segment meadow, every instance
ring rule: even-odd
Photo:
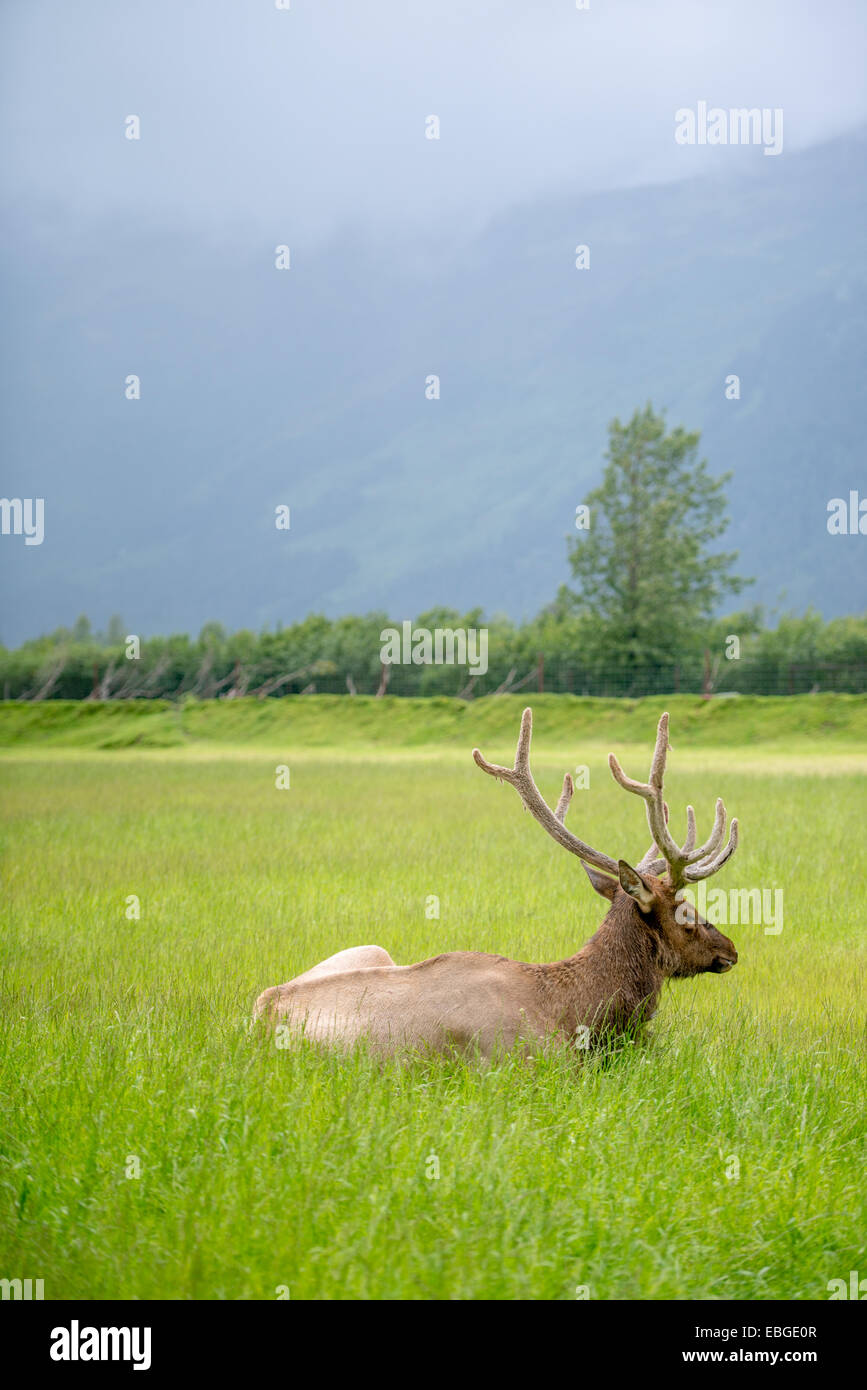
[[[674,696],[667,786],[676,828],[691,800],[706,835],[717,794],[741,821],[741,848],[714,885],[784,890],[784,930],[767,935],[761,924],[724,927],[740,951],[735,970],[667,986],[647,1045],[590,1061],[566,1052],[483,1067],[471,1059],[410,1059],[400,1064],[257,1041],[247,1031],[254,996],[345,946],[376,941],[403,964],[451,949],[479,949],[539,962],[575,953],[606,911],[574,858],[556,847],[517,800],[474,768],[469,749],[511,763],[522,701],[373,701],[312,697],[193,706],[7,705],[0,707],[3,860],[0,1065],[0,1277],[44,1278],[46,1298],[328,1299],[826,1299],[829,1280],[867,1271],[864,1179],[867,701],[853,696],[707,702]],[[556,800],[564,770],[587,764],[590,787],[575,793],[568,824],[601,850],[636,861],[648,846],[642,805],[613,784],[604,759],[612,747],[631,775],[645,777],[661,701],[609,702],[528,696],[537,712],[533,765],[541,790]],[[289,788],[278,788],[277,766],[289,767]]]

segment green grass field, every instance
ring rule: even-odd
[[[379,942],[402,964],[450,949],[482,949],[537,961],[573,954],[605,915],[579,865],[522,812],[515,793],[484,778],[468,756],[474,742],[496,760],[511,761],[521,704],[306,699],[192,707],[4,706],[0,711],[4,862],[0,1113],[0,1277],[44,1278],[46,1298],[275,1298],[287,1287],[294,1298],[574,1299],[580,1285],[595,1299],[827,1299],[827,1281],[867,1270],[864,1181],[867,702],[854,697],[706,703],[674,697],[667,787],[677,828],[691,799],[706,834],[717,794],[741,821],[742,845],[716,886],[783,888],[786,919],[778,936],[755,924],[727,928],[741,954],[734,972],[668,985],[647,1047],[628,1049],[607,1064],[559,1054],[489,1067],[442,1059],[392,1064],[255,1042],[246,1029],[254,996],[346,945]],[[539,697],[533,765],[542,791],[556,798],[564,770],[588,764],[591,787],[575,793],[568,824],[601,849],[636,860],[647,848],[643,806],[613,785],[604,757],[614,747],[630,774],[645,777],[661,700],[624,704]],[[291,767],[291,788],[275,788],[276,765]],[[430,894],[440,898],[439,920],[425,916]],[[140,919],[126,917],[129,896],[140,899]]]

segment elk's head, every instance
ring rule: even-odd
[[[646,870],[641,873],[621,859],[618,864],[618,878],[614,879],[584,864],[595,890],[623,910],[637,911],[651,936],[655,959],[666,978],[686,978],[705,972],[724,973],[737,964],[738,954],[733,942],[714,927],[680,892],[667,878],[659,878]]]
[[[556,809],[552,811],[536,787],[529,766],[533,714],[528,707],[523,714],[514,767],[510,769],[488,763],[476,748],[472,754],[481,770],[516,787],[525,806],[557,842],[580,858],[595,889],[623,911],[638,916],[651,935],[655,957],[664,975],[675,978],[707,972],[722,973],[732,968],[738,958],[734,944],[712,925],[685,899],[682,890],[688,885],[710,877],[733,855],[738,843],[738,821],[733,818],[725,845],[726,813],[722,800],[717,799],[714,825],[708,840],[696,847],[696,822],[692,806],[686,807],[687,833],[682,846],[674,841],[668,827],[669,810],[664,798],[663,780],[668,747],[669,713],[661,715],[648,782],[643,784],[626,776],[614,754],[609,754],[609,767],[618,785],[644,799],[653,843],[635,868],[622,859],[617,861],[584,843],[565,827],[565,818],[573,793],[573,781],[567,773]]]

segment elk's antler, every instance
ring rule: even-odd
[[[726,812],[722,800],[717,799],[714,825],[710,836],[699,848],[695,847],[696,829],[695,814],[691,805],[687,807],[687,835],[682,846],[677,845],[668,829],[668,809],[663,796],[663,781],[669,742],[668,736],[669,716],[667,712],[660,717],[655,748],[647,783],[641,783],[626,776],[614,754],[609,754],[609,766],[615,779],[623,788],[640,796],[645,800],[647,817],[653,843],[637,868],[656,873],[667,864],[671,885],[678,886],[710,877],[732,856],[738,844],[738,821],[732,818],[728,842],[720,849],[725,834]]]
[[[484,772],[515,787],[525,807],[553,838],[562,846],[579,857],[583,861],[611,875],[618,876],[618,866],[615,860],[586,844],[565,827],[564,820],[573,792],[572,777],[567,773],[564,778],[563,788],[555,812],[551,810],[536,786],[529,765],[529,759],[532,730],[532,710],[524,709],[513,769],[488,763],[477,748],[473,750],[474,761]]]

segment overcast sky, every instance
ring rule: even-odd
[[[292,0],[288,12],[262,0],[7,0],[1,10],[4,79],[3,116],[7,196],[26,206],[34,195],[90,220],[122,209],[212,238],[240,234],[303,243],[358,226],[377,235],[474,228],[503,209],[545,193],[568,193],[683,177],[713,163],[762,159],[760,150],[683,148],[673,138],[675,109],[704,100],[720,106],[783,107],[786,149],[799,149],[867,120],[867,4],[853,0],[591,0],[589,12],[563,0]],[[124,118],[139,115],[143,135],[138,143],[124,139]],[[424,139],[425,117],[435,113],[442,123],[439,142]]]

